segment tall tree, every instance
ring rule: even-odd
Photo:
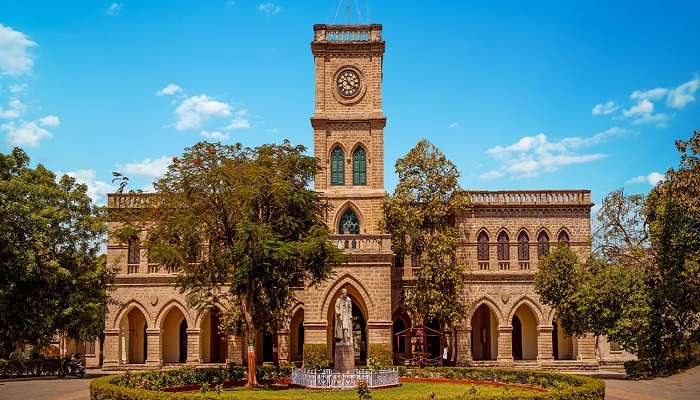
[[[342,261],[344,255],[331,241],[325,222],[326,204],[319,194],[309,189],[311,180],[320,168],[317,159],[304,155],[305,148],[285,142],[279,145],[271,144],[251,149],[239,145],[226,145],[201,142],[185,150],[183,156],[174,159],[165,176],[156,183],[156,205],[145,217],[143,226],[125,225],[118,234],[125,238],[143,229],[146,237],[144,243],[150,259],[180,271],[177,282],[191,304],[201,308],[223,303],[226,326],[240,328],[248,339],[248,384],[255,385],[255,339],[258,331],[272,331],[284,319],[294,300],[294,290],[301,285],[315,285],[330,276],[333,264]]]
[[[459,172],[453,163],[435,146],[426,140],[422,140],[402,158],[397,160],[395,168],[399,181],[393,195],[387,195],[384,202],[384,227],[392,236],[392,247],[399,261],[409,258],[419,265],[415,286],[405,289],[403,296],[405,306],[414,319],[424,324],[431,320],[439,321],[442,326],[446,325],[452,327],[466,315],[466,300],[463,295],[464,280],[462,267],[456,261],[459,236],[456,226],[457,217],[467,211],[468,201],[458,184]]]
[[[87,194],[87,186],[76,183],[75,179],[65,175],[58,180],[52,172],[41,165],[31,168],[27,154],[17,147],[10,154],[0,154],[0,267],[0,337],[5,339],[2,344],[5,350],[21,351],[25,343],[41,345],[49,342],[57,332],[67,333],[69,337],[86,340],[93,339],[103,331],[104,318],[109,297],[107,288],[114,273],[106,264],[104,257],[97,255],[106,230],[102,209],[95,206]]]

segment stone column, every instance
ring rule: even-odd
[[[595,339],[594,335],[590,334],[586,334],[578,338],[577,343],[578,347],[577,352],[577,359],[580,361],[585,361],[596,362],[595,345]]]
[[[202,362],[200,355],[200,329],[194,328],[189,328],[186,330],[187,334],[187,356],[186,363],[191,364],[198,364]]]
[[[163,365],[162,355],[161,340],[161,329],[157,328],[146,328],[147,342],[147,354],[146,365],[151,367]]]
[[[119,344],[119,329],[105,329],[104,334],[104,344],[103,349],[104,353],[103,368],[111,368],[118,367],[120,363]]]
[[[289,363],[290,359],[289,330],[287,329],[282,329],[277,332],[277,344],[278,360],[280,364]]]
[[[456,351],[456,361],[457,365],[466,365],[470,364],[472,360],[471,347],[471,336],[472,332],[471,328],[456,328],[456,348],[453,350]]]
[[[230,335],[227,341],[228,344],[226,361],[239,365],[243,365],[244,347],[244,336]]]
[[[509,365],[513,363],[512,346],[512,331],[513,329],[511,325],[507,325],[505,326],[499,326],[498,329],[499,333],[498,338],[498,354],[497,359],[500,365]]]
[[[389,360],[393,360],[393,354],[391,353],[392,337],[392,323],[390,320],[380,321],[373,320],[375,321],[368,321],[367,326],[368,331],[367,338],[367,358],[371,357],[384,356],[381,354],[377,354],[381,347],[384,347],[389,353],[384,355],[389,356]]]
[[[321,344],[327,346],[327,359],[329,363],[333,363],[333,350],[332,346],[328,346],[327,335],[327,321],[308,321],[304,320],[304,344]]]
[[[538,365],[543,366],[547,366],[552,365],[554,360],[553,353],[552,338],[553,326],[549,325],[540,325],[537,327],[538,335],[537,341],[538,347],[538,356],[537,354]]]

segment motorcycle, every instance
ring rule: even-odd
[[[70,356],[66,356],[62,361],[58,371],[58,378],[64,378],[68,376],[75,376],[82,379],[85,375],[85,366],[82,360],[77,353]]]

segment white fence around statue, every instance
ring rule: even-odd
[[[373,371],[366,369],[356,369],[354,373],[337,373],[330,369],[318,370],[295,369],[292,373],[292,383],[299,386],[317,389],[351,389],[356,387],[359,380],[364,379],[371,388],[394,386],[399,384],[399,378],[397,369],[382,369]]]

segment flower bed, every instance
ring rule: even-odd
[[[405,370],[405,388],[382,389],[374,391],[378,399],[406,399],[406,391],[427,380],[429,389],[418,398],[428,398],[431,389],[437,394],[439,398],[513,400],[521,399],[564,400],[604,400],[604,382],[592,378],[547,372],[509,369],[437,367]],[[220,399],[247,399],[273,397],[281,399],[300,398],[354,398],[354,392],[324,392],[278,387],[271,389],[238,389],[227,391],[227,387],[243,382],[245,371],[242,367],[231,365],[227,368],[194,368],[190,367],[125,374],[99,378],[90,383],[91,400],[126,400],[197,399],[212,398],[208,394],[197,391],[176,391],[186,389],[195,390],[203,386],[206,390],[219,392]],[[292,368],[260,367],[264,372],[258,374],[259,378],[271,378],[279,381]],[[441,395],[440,385],[449,385],[454,389],[455,384],[464,384],[465,390],[448,397]],[[497,392],[485,390],[480,393],[469,384],[504,388]],[[416,395],[414,390],[410,395],[414,399]]]
[[[15,359],[14,357],[10,359],[0,359],[0,378],[9,378],[33,376],[37,376],[56,375],[60,366],[60,359],[56,358]]]

